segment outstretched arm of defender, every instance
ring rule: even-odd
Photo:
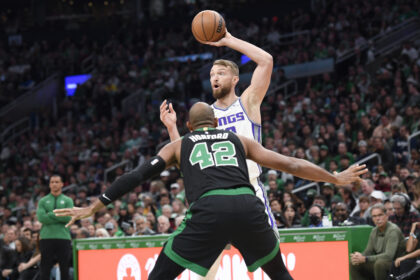
[[[167,104],[167,100],[164,100],[161,105],[160,108],[160,118],[162,122],[165,126],[167,128],[168,132],[171,142],[172,142],[180,138],[180,135],[178,131],[176,121],[177,123],[177,118],[176,113],[173,108],[172,103]]]
[[[168,167],[176,162],[176,150],[179,145],[180,144],[175,142],[167,145],[159,152],[158,156],[152,158],[134,170],[123,175],[113,182],[111,186],[105,190],[105,192],[99,196],[99,199],[89,206],[82,208],[75,207],[71,208],[58,209],[54,210],[55,215],[59,217],[64,216],[69,216],[72,218],[69,223],[65,226],[68,227],[78,220],[91,216],[105,206],[111,203],[132,190],[146,180],[159,174]]]
[[[298,177],[314,181],[325,182],[331,183],[340,186],[349,184],[353,182],[361,180],[359,176],[366,173],[368,171],[365,165],[354,165],[340,173],[332,174],[320,167],[306,160],[285,156],[274,152],[264,148],[262,145],[255,141],[245,137],[239,136],[244,146],[248,158],[266,167],[286,172]]]

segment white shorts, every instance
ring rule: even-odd
[[[256,193],[256,195],[263,203],[265,207],[266,213],[268,217],[268,223],[275,233],[276,237],[279,238],[279,235],[275,219],[271,211],[271,209],[269,201],[268,201],[266,192],[264,186],[259,179],[260,178],[253,178],[255,179],[250,179],[251,184],[253,185]]]

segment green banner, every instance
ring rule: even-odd
[[[353,227],[342,227],[320,228],[303,228],[279,230],[280,238],[280,243],[303,242],[343,241],[346,240],[351,241],[352,246],[349,251],[355,247],[359,250],[367,244],[368,237],[372,228],[369,226],[355,226]],[[77,239],[73,241],[76,250],[96,250],[101,249],[136,248],[158,247],[162,247],[169,235],[155,235],[153,236],[143,236],[116,238],[99,238]]]

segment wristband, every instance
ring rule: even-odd
[[[410,236],[413,237],[415,239],[417,239],[417,236],[413,233],[411,231]]]

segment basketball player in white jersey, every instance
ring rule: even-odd
[[[235,87],[239,80],[239,71],[238,67],[234,62],[227,60],[217,60],[214,62],[210,72],[210,79],[213,95],[216,100],[212,105],[216,117],[219,119],[218,128],[230,130],[241,135],[255,140],[261,143],[261,119],[260,106],[266,94],[270,83],[273,66],[273,58],[269,53],[254,45],[232,36],[227,30],[225,36],[217,42],[200,42],[202,43],[219,47],[225,46],[235,50],[245,55],[257,64],[252,76],[250,85],[245,90],[240,97],[235,94]],[[247,160],[248,170],[251,182],[255,189],[256,194],[262,201],[265,205],[269,223],[278,237],[278,232],[275,221],[272,215],[264,188],[259,179],[261,172],[259,165],[253,161]],[[168,108],[165,100],[160,107],[161,119],[164,124],[167,128],[171,141],[177,140],[180,136],[176,126],[176,116],[171,103]],[[218,267],[220,263],[220,257],[215,264],[204,279],[214,279]]]

